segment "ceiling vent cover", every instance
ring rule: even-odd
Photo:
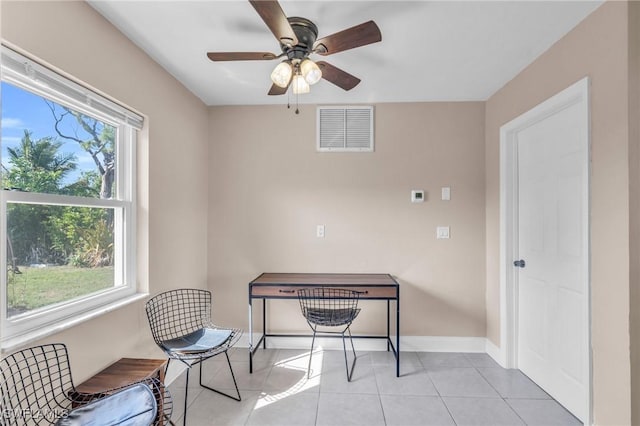
[[[329,106],[318,107],[317,114],[317,150],[321,152],[372,152],[374,144],[373,131],[373,106],[341,106],[337,107]]]

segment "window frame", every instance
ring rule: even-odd
[[[83,320],[108,311],[121,304],[145,297],[146,293],[139,292],[137,283],[136,258],[136,136],[143,124],[142,117],[68,77],[64,76],[34,60],[3,45],[1,67],[2,81],[87,115],[116,128],[116,147],[115,193],[112,199],[107,199],[14,191],[6,190],[0,185],[0,235],[6,236],[0,242],[0,345],[3,349],[35,339],[65,328]],[[7,207],[9,203],[68,206],[73,207],[107,208],[114,209],[114,285],[109,288],[80,297],[38,308],[9,318],[7,292]],[[20,69],[20,62],[24,67],[24,73]]]

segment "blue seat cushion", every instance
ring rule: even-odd
[[[169,351],[183,353],[196,353],[205,352],[224,344],[231,336],[233,330],[223,329],[217,329],[203,328],[180,337],[168,340],[162,342],[163,346]]]
[[[147,385],[139,383],[113,394],[71,410],[56,422],[56,426],[147,426],[153,423],[157,415],[157,401],[152,391]]]

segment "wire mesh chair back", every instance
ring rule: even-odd
[[[29,424],[51,424],[68,410],[71,406],[74,389],[66,346],[62,344],[51,344],[26,349],[9,355],[0,361],[0,388],[1,398],[0,403],[1,413],[0,424],[4,425]]]
[[[350,329],[350,325],[360,312],[358,306],[359,295],[358,291],[327,287],[318,287],[314,288],[304,288],[298,290],[298,297],[302,313],[312,330],[313,334],[306,377],[310,379],[313,350],[317,333],[328,334],[340,334],[342,339],[347,380],[351,381],[357,358]],[[353,355],[353,360],[350,370],[348,360],[344,333],[348,333]],[[339,331],[319,331],[317,327],[340,327],[344,327]]]
[[[191,367],[219,354],[224,353],[234,384],[237,397],[203,384],[202,377],[203,365],[199,369],[199,385],[212,391],[241,402],[241,397],[230,360],[227,352],[239,339],[242,333],[241,329],[223,328],[215,325],[211,320],[212,296],[208,290],[186,288],[167,291],[159,294],[147,301],[145,308],[152,334],[156,344],[165,351],[170,360],[177,360],[187,365],[184,404],[183,426],[186,425],[188,407],[189,373]],[[206,335],[207,331],[213,332],[218,331],[227,339],[216,342],[199,339]],[[189,346],[187,351],[181,344],[186,342]]]
[[[210,321],[212,300],[210,291],[198,289],[176,289],[159,294],[150,299],[145,306],[153,338],[158,345],[162,346],[162,342],[189,334],[206,326]]]
[[[63,343],[55,343],[28,348],[8,355],[0,361],[0,425],[50,425],[65,417],[72,409],[102,398],[127,387],[116,389],[105,389],[104,393],[79,393],[73,384],[67,348]],[[170,419],[173,408],[173,400],[170,393],[158,379],[149,378],[139,382],[148,386],[156,397],[158,404],[158,411],[154,424],[164,424],[165,419]]]
[[[307,288],[298,290],[298,296],[301,309],[306,320],[312,324],[322,326],[349,326],[361,310],[358,307],[359,293],[355,291],[335,288],[318,287],[320,288]]]

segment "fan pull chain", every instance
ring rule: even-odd
[[[296,94],[296,107],[295,114],[299,114],[299,107],[298,109],[299,101],[299,94]]]
[[[287,90],[287,109],[290,109],[290,92],[291,91]]]

